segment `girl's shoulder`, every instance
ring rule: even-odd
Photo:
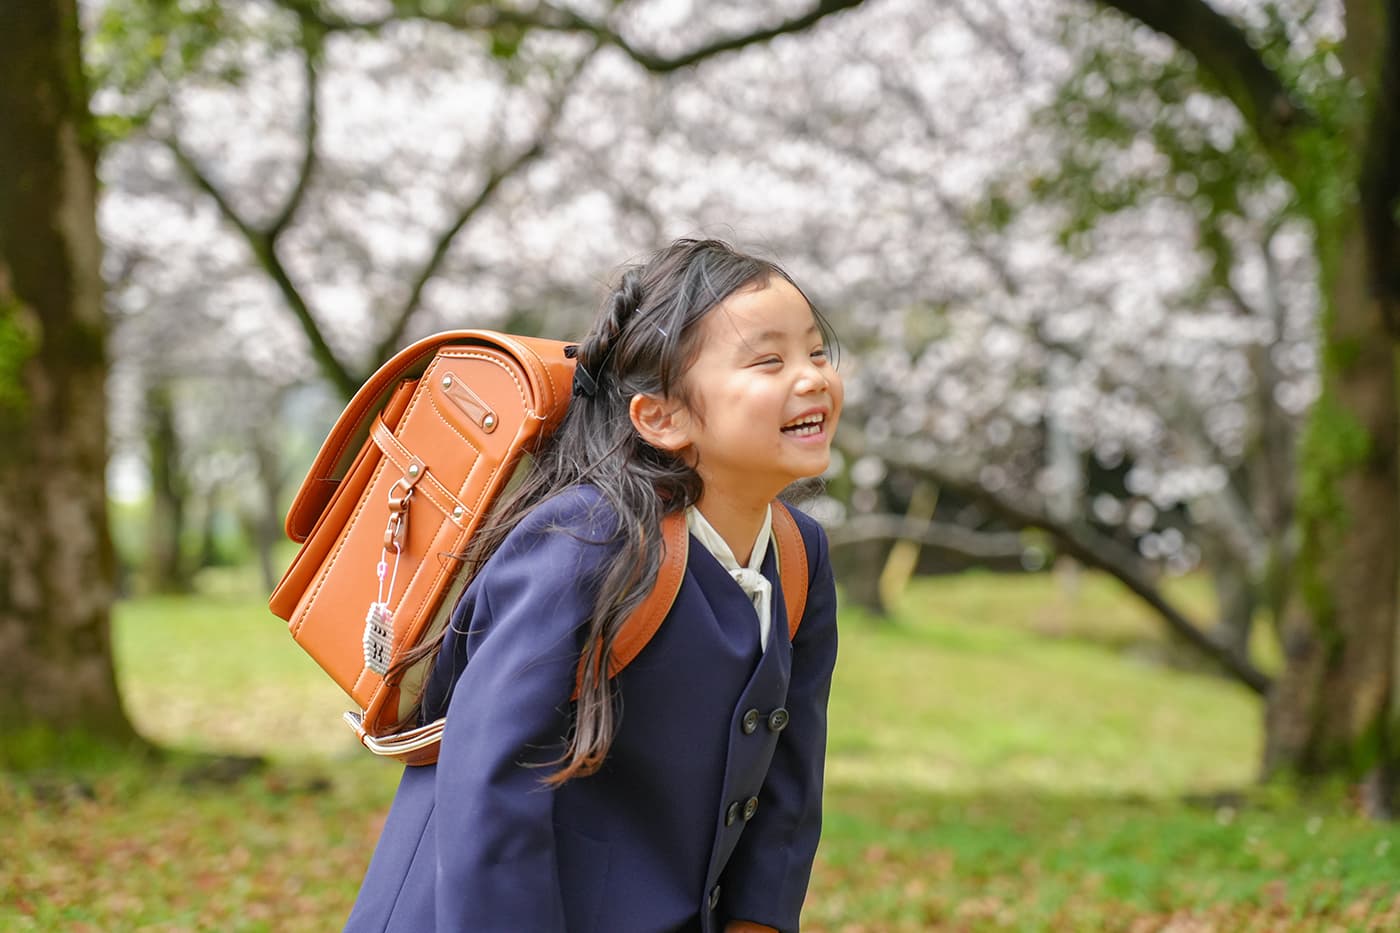
[[[557,539],[557,544],[569,550],[605,547],[617,540],[618,515],[614,507],[596,487],[590,484],[578,484],[561,491],[535,504],[505,538],[499,550],[507,552],[537,548],[543,539]]]
[[[805,535],[816,535],[825,536],[823,528],[818,521],[809,515],[796,505],[785,501],[784,505]]]
[[[621,518],[617,509],[595,485],[580,482],[535,504],[503,541],[499,551],[508,554],[530,553],[538,556],[542,543],[549,542],[544,550],[573,553],[591,562],[605,559],[622,546]],[[809,565],[814,571],[827,560],[828,543],[822,524],[798,508],[788,503],[787,508],[798,527],[807,555]]]
[[[581,483],[569,487],[535,504],[520,525],[537,532],[559,529],[580,532],[593,532],[605,537],[611,537],[616,531],[618,523],[617,511],[597,487],[587,483]]]
[[[809,563],[814,562],[818,558],[824,556],[828,548],[827,537],[823,526],[815,519],[791,503],[783,502],[785,506],[797,525],[808,553]]]

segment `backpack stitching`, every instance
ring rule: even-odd
[[[294,637],[298,635],[327,580],[331,576],[330,571],[337,562],[352,529],[369,500],[369,496],[362,496],[351,515],[341,528],[340,534],[327,562],[325,570],[321,572],[309,599],[292,632]],[[383,470],[387,458],[381,457],[372,474],[366,488],[373,488]]]

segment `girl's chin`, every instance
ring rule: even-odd
[[[826,456],[821,457],[819,463],[815,457],[810,466],[799,470],[791,471],[787,485],[819,477],[825,474],[830,465],[829,451]]]
[[[698,467],[707,495],[718,494],[726,497],[733,496],[744,501],[769,500],[792,484],[822,476],[831,464],[830,448],[825,445],[818,450],[805,451],[802,457],[791,457],[766,469],[756,465],[751,469],[740,471],[726,470],[716,474],[706,470],[702,458]]]

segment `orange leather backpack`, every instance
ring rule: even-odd
[[[345,718],[369,750],[414,766],[436,761],[444,720],[397,733],[393,729],[415,702],[426,671],[422,664],[392,681],[385,676],[407,649],[441,634],[461,586],[459,571],[466,544],[522,462],[560,423],[570,401],[574,367],[563,342],[480,330],[456,330],[427,337],[395,355],[356,393],[325,440],[287,514],[286,533],[303,545],[269,599],[272,612],[287,621],[293,637],[360,707]],[[642,650],[665,618],[683,577],[689,536],[681,512],[663,521],[663,564],[654,590],[625,622],[608,662],[613,677]],[[790,636],[796,632],[805,605],[808,577],[804,544],[789,512],[775,501],[773,523]]]

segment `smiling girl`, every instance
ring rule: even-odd
[[[781,489],[826,470],[843,397],[823,321],[781,268],[712,240],[679,240],[623,273],[578,349],[574,401],[522,485],[474,538],[467,565],[472,576],[440,644],[418,707],[421,722],[448,715],[438,764],[407,768],[346,929],[539,933],[725,933],[797,929],[820,831],[827,700],[836,651],[835,593],[825,537],[813,520],[774,501]],[[653,587],[662,562],[661,520],[682,512],[691,537],[680,590],[660,629],[631,664],[611,679],[597,673],[623,622]],[[806,553],[809,591],[800,624],[790,640],[772,528],[780,511],[794,518]]]

